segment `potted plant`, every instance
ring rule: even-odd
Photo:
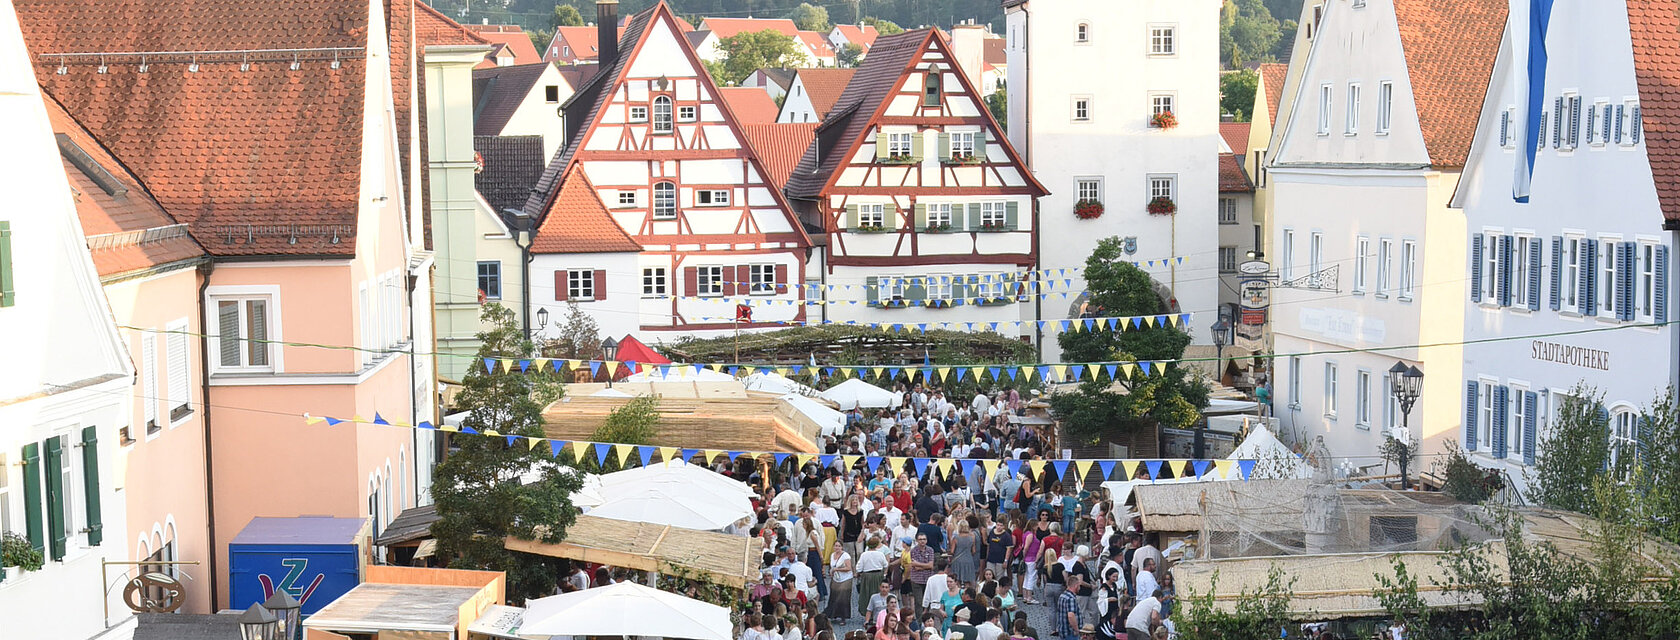
[[[941,233],[948,232],[952,229],[950,223],[930,223],[925,227],[924,231],[932,233]]]
[[[921,159],[917,157],[909,155],[898,155],[894,156],[889,156],[882,160],[882,164],[893,165],[912,165],[921,163]]]
[[[1164,196],[1156,196],[1148,202],[1147,209],[1148,213],[1152,215],[1173,215],[1176,211],[1176,205],[1171,198]]]
[[[35,571],[41,569],[44,563],[44,558],[41,552],[36,550],[24,536],[15,532],[4,532],[0,537],[0,567],[4,567],[4,573],[0,577],[7,578],[13,577],[20,571]]]
[[[855,231],[862,233],[878,233],[885,230],[882,225],[867,224],[856,227]]]
[[[1097,200],[1089,199],[1081,199],[1075,203],[1075,208],[1074,212],[1077,218],[1082,219],[1094,219],[1100,217],[1104,212],[1104,207],[1103,203]]]
[[[1178,123],[1174,114],[1170,111],[1162,111],[1154,115],[1151,120],[1151,125],[1156,128],[1169,129],[1176,127]]]
[[[946,159],[944,163],[950,165],[970,165],[981,164],[984,159],[976,154],[970,153],[965,153],[961,154],[953,154]]]
[[[992,222],[983,222],[978,229],[983,232],[998,232],[1005,231],[1006,229],[1005,225],[1001,222],[990,221]]]

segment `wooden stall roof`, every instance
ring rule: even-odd
[[[568,528],[564,542],[551,543],[513,538],[506,538],[503,546],[511,550],[645,571],[697,573],[713,582],[739,588],[757,580],[763,544],[761,539],[647,523],[626,521],[580,515],[575,523]]]
[[[817,453],[818,427],[773,394],[746,391],[738,381],[712,383],[653,383],[651,391],[660,396],[658,411],[660,419],[655,433],[647,444],[659,446],[754,451],[781,451],[795,453]],[[564,440],[589,440],[611,412],[628,403],[630,398],[590,396],[577,390],[587,385],[570,385],[567,397],[553,403],[543,410],[547,437]],[[689,387],[717,387],[698,395],[665,395],[661,385],[677,385]],[[646,393],[651,390],[635,389],[635,384],[615,383],[614,389],[630,393]]]

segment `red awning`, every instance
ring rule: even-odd
[[[672,361],[664,357],[651,348],[632,336],[627,336],[619,342],[617,360],[624,362],[634,362],[640,365],[655,364],[671,364]]]

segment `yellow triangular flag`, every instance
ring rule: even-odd
[[[1036,371],[1035,367],[1017,367],[1019,373],[1024,380],[1030,381]]]
[[[550,359],[546,358],[537,358],[533,360],[531,368],[540,372],[542,371],[546,371]]]
[[[347,421],[360,424],[370,422],[364,418],[359,415],[354,415]]]
[[[616,361],[605,361],[604,363],[607,369],[609,376],[616,377],[617,371],[619,367],[619,363]]]
[[[1214,462],[1217,477],[1224,478],[1229,478],[1231,469],[1234,465],[1233,461],[1226,459],[1216,459]]]
[[[460,427],[453,425],[445,424],[438,427],[441,430],[451,432],[460,432]]]
[[[619,465],[623,467],[630,453],[634,451],[635,447],[633,445],[625,444],[615,444],[614,447],[617,457]]]
[[[951,367],[937,367],[936,370],[939,376],[942,381],[948,381]]]
[[[1002,463],[1000,460],[994,459],[985,459],[982,463],[989,477],[994,476]]]
[[[1028,461],[1028,465],[1032,472],[1032,473],[1035,478],[1042,476],[1042,469],[1045,463],[1043,460],[1035,460],[1037,459]]]
[[[1129,379],[1134,373],[1136,369],[1136,365],[1131,363],[1123,363],[1121,367],[1122,374]]]
[[[494,437],[498,437],[502,435],[498,430],[482,430],[481,435]]]
[[[1144,319],[1145,324],[1150,327],[1154,327],[1156,323],[1155,320],[1155,316],[1145,316]]]
[[[703,457],[708,466],[714,464],[716,458],[724,452],[717,450],[708,449],[703,451]]]
[[[671,461],[679,455],[679,449],[675,447],[660,447],[659,451],[662,461],[667,467]]]
[[[1082,459],[1074,462],[1076,468],[1078,472],[1078,477],[1082,483],[1088,477],[1089,473],[1095,462],[1094,460]]]
[[[985,371],[985,368],[980,366],[975,366],[970,368],[971,373],[976,381],[979,381]]]
[[[543,442],[543,439],[537,438],[527,438],[527,442],[528,450],[533,449],[541,442]]]
[[[1136,470],[1140,462],[1140,461],[1133,459],[1126,459],[1121,461],[1121,462],[1125,475],[1121,480],[1133,480],[1136,476]]]
[[[841,456],[844,466],[843,472],[848,472],[854,468],[856,464],[863,456],[858,455],[845,455]]]
[[[1188,463],[1188,460],[1168,460],[1168,466],[1172,471],[1175,478],[1180,478],[1184,477],[1185,468]]]
[[[802,467],[814,460],[817,456],[813,454],[800,454],[798,457],[798,464]]]
[[[1067,375],[1068,365],[1055,365],[1053,368],[1059,381],[1067,381]]]
[[[790,373],[788,368],[784,367],[779,367],[775,370],[778,375],[783,377],[787,377]]]
[[[511,373],[515,371],[514,365],[516,363],[513,359],[500,359],[503,369],[503,373]]]
[[[902,473],[905,464],[908,458],[903,457],[889,457],[888,462],[890,470],[895,474]]]
[[[722,372],[723,365],[719,363],[712,363],[714,364],[707,365],[716,372]]]
[[[874,374],[878,377],[882,376],[884,372],[884,367],[877,366],[873,368]]]
[[[576,463],[581,464],[585,461],[590,443],[575,440],[572,444],[572,450]]]
[[[312,425],[317,423],[324,422],[325,419],[323,417],[306,415],[305,420],[306,424]]]
[[[942,476],[949,477],[955,461],[949,458],[941,458],[936,461],[936,466],[939,472]]]

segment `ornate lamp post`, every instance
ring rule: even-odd
[[[1223,349],[1232,342],[1232,326],[1225,318],[1219,318],[1210,328],[1212,339],[1216,348],[1216,361],[1215,376],[1216,382],[1222,382],[1224,369],[1223,358]],[[1207,457],[1206,450],[1206,440],[1207,420],[1204,416],[1195,433],[1193,445],[1193,457],[1197,459],[1203,459]]]
[[[1402,416],[1402,426],[1391,435],[1399,444],[1399,464],[1403,489],[1410,489],[1408,469],[1411,452],[1411,436],[1409,428],[1409,413],[1420,395],[1424,374],[1416,367],[1397,361],[1389,370],[1391,386],[1391,394],[1398,403]]]
[[[274,594],[265,601],[262,606],[273,613],[277,620],[278,626],[278,633],[276,637],[282,640],[295,640],[301,637],[300,620],[301,604],[284,589],[277,589]]]
[[[278,618],[260,604],[253,603],[247,611],[239,616],[238,621],[242,640],[278,640]]]
[[[604,361],[616,361],[619,347],[619,342],[610,336],[602,342],[601,347]],[[612,388],[613,374],[609,372],[607,383],[609,388]]]

